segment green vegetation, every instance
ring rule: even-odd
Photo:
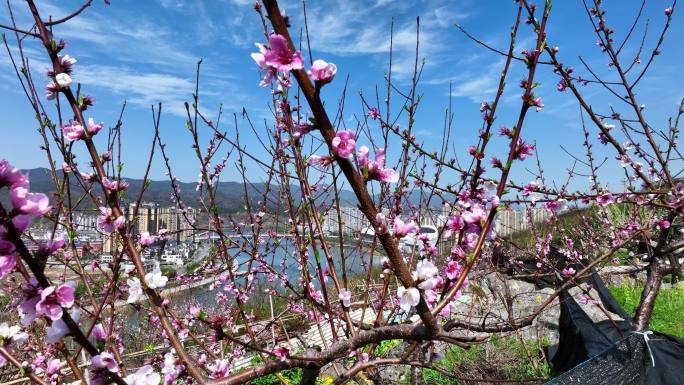
[[[198,269],[200,267],[200,263],[198,262],[191,262],[185,266],[185,271],[189,273],[191,273]]]
[[[472,378],[481,378],[515,380],[542,378],[549,378],[551,374],[549,367],[541,353],[536,341],[523,341],[513,338],[500,338],[492,337],[488,343],[474,346],[469,349],[465,349],[457,347],[445,352],[445,358],[439,362],[438,367],[443,370],[456,376]],[[431,369],[423,369],[422,374],[425,384],[436,384],[459,385],[458,380]],[[549,345],[548,340],[542,339],[542,345]],[[528,350],[532,360],[528,357]]]
[[[403,340],[385,340],[380,342],[380,343],[377,347],[376,346],[375,353],[378,357],[385,356],[385,354],[393,348],[400,344]]]
[[[290,369],[280,372],[285,383],[289,385],[295,385],[300,384],[301,380],[301,369],[297,368],[293,368],[295,369]],[[283,383],[275,374],[271,374],[266,376],[261,377],[249,382],[250,385],[282,385]],[[325,375],[321,375],[316,381],[316,385],[327,385],[333,382],[334,378]],[[355,384],[353,381],[351,384]]]
[[[85,292],[85,284],[84,286],[83,282],[79,281],[77,284],[75,291],[75,298],[81,298],[84,296]]]
[[[679,286],[671,289],[661,289],[657,298],[650,325],[651,329],[657,331],[673,335],[684,338],[684,318],[680,315],[684,314],[684,287]],[[629,313],[633,315],[636,308],[639,302],[643,287],[639,286],[623,285],[618,286],[612,286],[608,288],[620,305]]]
[[[292,369],[288,369],[280,372],[281,375],[285,382],[289,384],[299,384],[301,379],[301,369],[297,368]],[[254,385],[282,385],[282,383],[275,374],[271,374],[266,376],[260,377],[248,383]]]
[[[4,309],[11,305],[12,301],[12,298],[9,296],[4,295],[0,295],[0,309]]]
[[[348,276],[348,285],[351,289],[353,293],[360,292],[365,292],[367,287],[367,283],[368,273],[366,272],[356,274]],[[371,271],[371,276],[374,282],[378,282],[379,278],[379,276],[382,272],[381,268],[377,266],[372,266],[374,267],[370,267]],[[375,258],[379,261],[382,257],[380,255],[376,254]],[[334,288],[333,284],[328,286],[332,289]]]
[[[581,209],[572,209],[558,215],[558,223],[559,227],[570,230],[569,233],[573,233],[580,234],[583,227],[591,226],[596,220],[596,208],[583,208]],[[530,230],[521,230],[504,238],[508,238],[516,244],[523,246],[533,246],[535,241],[534,233]],[[537,230],[543,238],[547,233],[555,231],[555,227],[551,227],[539,224],[536,224]],[[577,231],[573,231],[573,229],[577,229]]]
[[[176,273],[176,269],[174,267],[170,266],[161,266],[160,269],[163,275],[167,276],[168,277],[175,277]]]
[[[271,374],[257,378],[249,382],[250,385],[282,385],[283,383],[281,379],[287,384],[295,385],[301,383],[302,370],[299,368],[292,368],[279,372],[281,378],[280,380],[276,374]],[[325,375],[320,375],[316,382],[317,385],[327,385],[332,383],[333,378]],[[263,362],[260,358],[256,357],[251,362],[255,365]]]
[[[78,281],[75,290],[75,296],[76,298],[80,298],[86,295],[86,289],[84,284],[82,281]],[[91,284],[90,287],[94,295],[98,295],[102,294],[102,282],[96,282],[95,284]]]
[[[637,207],[636,209],[633,205],[617,203],[601,208],[594,206],[589,207],[573,208],[558,214],[557,221],[553,226],[548,226],[542,223],[537,223],[535,227],[539,236],[544,237],[549,233],[556,233],[558,228],[565,229],[565,234],[577,242],[583,236],[594,236],[604,231],[603,219],[604,211],[608,221],[616,227],[628,222],[640,222],[639,218],[647,218],[653,215],[653,208]],[[522,230],[506,237],[518,245],[523,246],[533,246],[535,242],[535,238],[532,230]]]

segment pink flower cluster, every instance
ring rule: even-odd
[[[89,380],[89,385],[104,385],[108,383],[108,379],[109,373],[119,373],[119,365],[114,356],[114,355],[108,352],[103,352],[94,356],[91,361],[91,369]],[[136,381],[139,377],[135,377]]]
[[[51,320],[51,325],[47,331],[47,343],[54,343],[60,340],[69,333],[69,329],[66,324],[62,319],[63,315],[63,309],[72,307],[75,301],[74,286],[70,283],[57,286],[49,286],[45,288],[41,287],[36,280],[32,278],[29,282],[22,284],[22,300],[19,306],[20,313],[22,317],[22,324],[29,325],[37,318],[43,316]],[[79,309],[75,309],[70,313],[71,317],[75,322],[79,322],[80,314]]]
[[[100,215],[97,220],[98,224],[98,228],[102,231],[107,233],[111,233],[117,229],[119,229],[123,227],[125,223],[125,218],[122,216],[114,216],[110,207],[99,207]]]
[[[285,347],[279,346],[274,349],[272,353],[275,356],[279,358],[279,360],[283,361],[287,360],[287,358],[289,354],[289,350]]]
[[[54,321],[62,318],[63,312],[62,307],[69,308],[74,304],[74,287],[67,284],[63,284],[58,286],[52,286],[42,289],[39,299],[35,306],[35,316],[45,316]]]
[[[356,139],[354,131],[349,130],[338,131],[335,137],[332,141],[332,146],[338,156],[342,158],[347,159],[351,158],[355,149],[356,143]]]
[[[31,217],[41,216],[49,212],[51,208],[48,197],[43,193],[30,193],[29,178],[19,170],[11,165],[8,161],[4,159],[0,161],[0,188],[5,187],[9,188],[10,201],[14,209],[10,214],[11,222],[16,232],[20,234],[24,232],[28,226]],[[5,276],[13,271],[16,265],[15,254],[15,246],[10,238],[9,233],[8,223],[2,223],[0,226],[0,278]]]
[[[371,119],[376,120],[380,118],[380,113],[376,107],[371,107],[368,113],[368,115]]]
[[[128,188],[129,184],[127,181],[123,180],[116,181],[112,181],[105,177],[102,181],[102,184],[105,188],[106,189],[111,192],[115,192],[122,191]]]
[[[520,160],[525,160],[528,156],[532,156],[534,154],[535,146],[527,143],[523,141],[520,139],[518,139],[517,145],[515,149],[515,157]]]
[[[265,64],[272,67],[281,72],[288,72],[292,70],[298,70],[303,68],[303,60],[300,52],[292,50],[289,48],[287,40],[284,36],[276,34],[271,34],[269,37],[269,44],[270,48],[263,52],[263,56]]]
[[[29,189],[29,181],[27,176],[22,173],[16,168],[11,165],[8,161],[4,159],[0,161],[0,187],[8,187],[10,190],[10,197],[13,207],[21,214],[33,216],[40,216],[45,214],[51,209],[48,198],[45,194],[39,193],[31,193]]]
[[[385,168],[385,149],[377,149],[375,152],[375,159],[371,160],[368,155],[370,150],[367,146],[362,146],[357,153],[357,160],[363,174],[370,180],[376,180],[389,183],[396,183],[399,179],[398,173],[393,169]],[[355,133],[351,130],[338,131],[332,141],[332,148],[339,157],[346,159],[351,158],[356,146],[356,138]]]
[[[333,63],[329,63],[323,60],[318,59],[314,61],[311,68],[308,72],[311,79],[315,81],[318,86],[321,86],[332,81],[336,73],[337,69],[336,65]]]
[[[214,364],[206,366],[211,372],[211,379],[218,379],[226,377],[230,374],[231,366],[231,360],[227,359],[218,359]]]
[[[151,236],[149,232],[141,232],[140,237],[138,242],[141,246],[146,247],[144,246],[149,246],[155,243],[157,239],[157,237],[152,235]]]
[[[268,86],[278,71],[287,73],[292,70],[296,70],[303,69],[304,63],[300,52],[296,51],[290,49],[286,38],[277,34],[271,34],[269,37],[269,48],[262,44],[256,44],[259,49],[259,53],[252,53],[251,57],[264,72],[260,85],[264,87]]]
[[[67,140],[72,141],[81,140],[86,138],[86,129],[79,123],[75,121],[71,121],[66,125],[62,126],[62,131],[64,136]],[[88,136],[92,136],[97,134],[103,127],[103,123],[96,124],[92,118],[89,118],[87,132]]]
[[[52,78],[46,86],[46,97],[49,101],[55,98],[60,89],[66,88],[70,86],[72,82],[70,75],[73,70],[73,66],[78,60],[67,55],[60,56],[58,57],[62,72],[58,73],[49,69],[45,74],[50,78]],[[66,46],[60,42],[60,44],[56,47],[58,52]]]
[[[413,221],[408,222],[406,223],[398,217],[395,217],[393,223],[393,233],[396,238],[399,239],[403,238],[410,234],[416,234],[421,228]]]
[[[314,165],[319,167],[324,168],[331,164],[333,160],[333,158],[329,156],[321,156],[317,155],[313,154],[315,155],[310,155],[308,159],[307,160],[307,164],[310,166],[314,166]]]
[[[379,149],[375,151],[375,160],[371,160],[368,158],[369,148],[363,145],[357,153],[357,160],[365,175],[366,174],[368,179],[373,179],[389,183],[396,183],[399,179],[399,175],[394,169],[386,168],[384,167],[385,161],[385,149]]]
[[[269,36],[268,41],[268,48],[265,44],[255,43],[260,52],[250,54],[252,58],[263,72],[262,78],[260,82],[260,86],[267,87],[279,72],[286,74],[291,71],[296,70],[301,70],[305,67],[301,52],[294,50],[290,48],[286,37],[274,33]],[[310,78],[320,87],[332,81],[337,71],[337,66],[333,63],[329,63],[323,60],[319,59],[313,62],[311,68],[307,72]],[[289,87],[290,82],[285,75],[279,79],[279,86],[284,86]]]
[[[460,258],[465,255],[461,247],[467,250],[473,250],[483,229],[483,226],[488,215],[489,208],[493,208],[498,206],[499,197],[495,195],[490,198],[484,198],[484,191],[481,190],[472,195],[468,192],[462,193],[459,200],[454,214],[450,215],[447,221],[445,236],[457,236],[460,244],[456,246],[458,252],[456,256]],[[451,253],[454,254],[454,249]],[[490,228],[494,227],[490,225]]]
[[[598,205],[604,207],[609,205],[615,202],[615,200],[613,196],[610,192],[606,192],[596,197],[596,201]]]

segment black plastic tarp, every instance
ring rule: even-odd
[[[622,320],[606,320],[595,323],[567,291],[563,291],[560,295],[559,343],[549,348],[547,352],[552,369],[563,374],[546,383],[555,385],[576,384],[598,385],[603,384],[620,384],[677,385],[684,384],[684,340],[671,335],[655,332],[647,334],[636,332],[630,317],[619,305],[595,271],[587,280],[599,293],[600,303],[606,310],[620,316]]]

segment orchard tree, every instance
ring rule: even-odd
[[[197,89],[185,105],[188,140],[199,166],[198,190],[204,221],[190,215],[160,129],[163,105],[152,106],[152,138],[144,179],[146,183],[154,157],[160,156],[167,168],[174,203],[193,232],[210,232],[217,240],[209,255],[192,274],[169,277],[144,265],[143,251],[172,234],[137,232],[134,225],[149,183],[132,192],[121,174],[121,118],[108,130],[92,113],[95,100],[78,84],[79,60],[69,55],[68,44],[60,38],[60,26],[82,16],[91,0],[64,19],[47,20],[34,0],[26,0],[34,26],[2,25],[15,39],[5,43],[21,88],[35,114],[56,195],[31,192],[29,177],[6,160],[0,161],[0,187],[8,198],[0,203],[0,272],[3,293],[11,299],[11,315],[0,326],[0,362],[40,384],[72,382],[134,384],[167,383],[238,384],[275,374],[284,384],[289,370],[301,368],[301,382],[313,384],[324,372],[334,372],[340,384],[389,365],[434,369],[449,376],[438,360],[445,346],[471,347],[494,335],[527,328],[559,295],[597,267],[612,263],[629,264],[648,273],[634,321],[639,332],[647,329],[664,275],[680,279],[682,239],[679,230],[684,188],[678,140],[682,102],[666,123],[647,121],[637,87],[661,52],[675,7],[666,7],[657,44],[649,48],[630,31],[618,42],[601,0],[584,4],[602,55],[613,72],[611,79],[603,79],[582,59],[566,58],[550,32],[551,0],[538,7],[526,0],[516,1],[508,47],[499,49],[462,30],[476,48],[504,58],[497,89],[480,107],[482,122],[478,131],[458,135],[474,142],[463,155],[454,153],[453,113],[449,108],[439,151],[433,151],[416,134],[420,97],[419,22],[416,34],[416,53],[411,82],[404,90],[392,81],[390,66],[385,82],[387,93],[384,103],[360,96],[363,117],[353,129],[342,123],[345,94],[339,96],[338,112],[322,101],[330,82],[340,82],[337,65],[299,49],[309,37],[291,33],[289,20],[275,0],[256,1],[254,21],[263,29],[252,57],[262,78],[257,87],[269,88],[272,121],[261,130],[243,113],[244,129],[224,123],[220,110],[215,121],[199,106],[200,62],[197,67]],[[477,322],[457,311],[470,280],[499,269],[492,256],[497,245],[506,246],[505,265],[520,266],[523,259],[536,261],[537,273],[559,276],[558,288],[527,315]],[[526,134],[526,118],[545,107],[537,82],[542,72],[556,77],[556,90],[575,99],[580,111],[584,153],[575,155],[565,183],[559,186],[546,180],[533,137]],[[98,209],[97,231],[114,241],[113,262],[107,267],[82,260],[76,247],[75,210],[87,204]],[[217,197],[220,176],[234,163],[246,186],[257,172],[266,180],[259,200],[250,199],[245,186],[245,214],[243,218],[221,214]],[[531,231],[532,241],[521,245],[494,232],[497,216],[502,210],[543,208],[548,214],[543,231]],[[373,230],[372,245],[349,244],[341,219],[342,187],[352,190],[360,211]],[[210,279],[212,304],[178,304],[165,296],[172,279],[179,285]],[[597,145],[609,149],[625,174],[625,187],[600,182],[603,162],[594,155]],[[300,326],[258,316],[253,309],[267,296],[277,299]],[[296,349],[267,331],[278,329],[289,341],[310,328],[331,330],[319,347],[303,343]],[[52,67],[47,75],[33,73],[23,47],[37,39]],[[434,206],[446,215],[436,243],[417,233]],[[40,219],[50,223],[52,238],[45,242],[30,238],[27,228]],[[536,168],[534,182],[523,184],[512,181],[513,168]],[[248,151],[241,143],[241,135],[257,135],[267,156]],[[591,102],[592,88],[607,90],[617,105],[601,106]],[[358,284],[350,255],[363,249],[365,268]],[[387,340],[402,340],[401,353],[388,356],[377,347]],[[571,227],[563,222],[563,209],[581,211],[584,221]],[[512,96],[519,106],[516,114],[500,116],[502,98]],[[572,180],[589,176],[592,185],[585,191],[571,191]],[[136,314],[143,330],[132,338],[128,333],[130,314]],[[337,218],[339,225],[332,237],[323,231],[324,218]],[[47,260],[61,265],[64,274],[48,274]],[[407,235],[419,240],[413,249],[400,246]],[[522,33],[533,37],[528,47],[516,46]],[[76,162],[75,149],[86,149],[89,159]],[[145,361],[136,361],[135,347],[144,347]],[[524,71],[523,79],[511,79],[512,67]],[[505,142],[504,151],[493,152],[492,141]],[[627,45],[636,45],[636,57],[626,57]],[[287,263],[295,263],[298,274],[288,274]],[[129,273],[122,268],[127,260],[135,266]],[[400,103],[401,111],[391,112],[391,103]],[[11,21],[17,4],[9,2]],[[477,338],[463,331],[487,333]],[[247,368],[237,363],[249,358]]]

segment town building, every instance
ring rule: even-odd
[[[160,230],[164,229],[168,230],[171,238],[179,242],[185,242],[194,238],[194,230],[188,222],[187,218],[194,220],[197,214],[197,210],[189,207],[185,209],[185,213],[176,207],[161,207],[158,203],[142,202],[134,218],[136,203],[131,203],[128,208],[127,215],[127,219],[132,226],[134,233],[148,232],[151,234],[157,234]]]
[[[547,209],[536,207],[538,208],[530,208],[523,210],[514,210],[512,209],[502,210],[497,213],[495,225],[495,230],[498,236],[507,236],[522,231],[530,229],[532,224],[541,223],[551,216],[551,214]]]

